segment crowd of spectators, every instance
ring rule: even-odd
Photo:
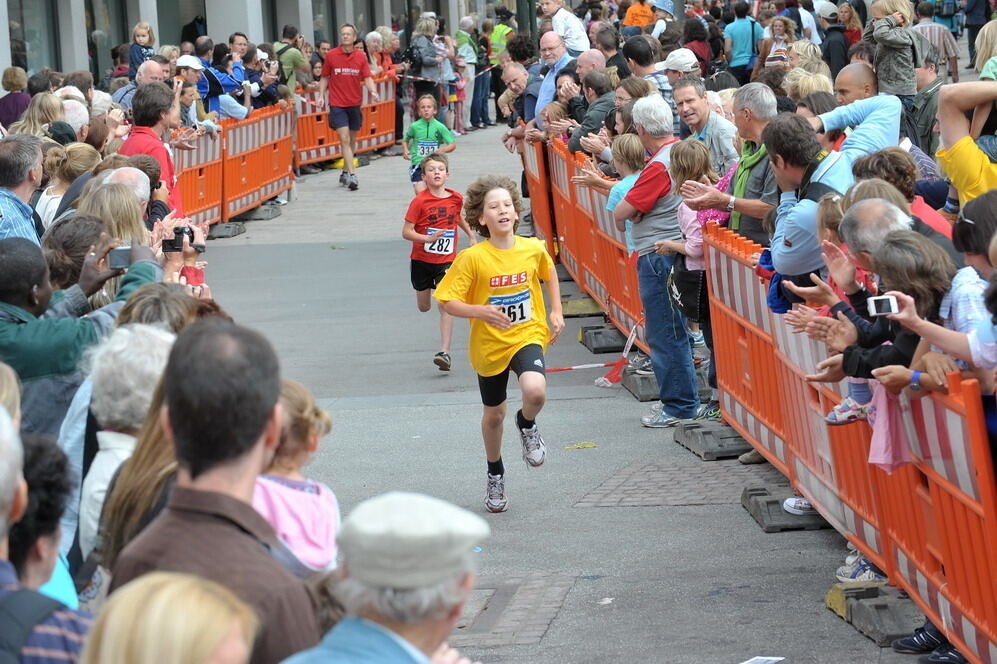
[[[657,376],[661,399],[640,422],[655,429],[718,416],[715,369],[710,361],[711,399],[699,402],[693,348],[714,344],[704,285],[702,224],[717,222],[759,244],[758,269],[771,278],[770,305],[790,326],[827,344],[828,358],[815,368],[811,381],[844,382],[847,398],[827,416],[827,425],[848,425],[903,390],[913,399],[946,387],[946,374],[958,370],[981,380],[989,432],[997,435],[997,404],[994,399],[997,232],[997,145],[991,111],[997,96],[997,25],[985,0],[970,0],[961,8],[896,0],[733,2],[693,0],[680,18],[671,0],[566,5],[560,0],[541,0],[533,39],[505,6],[486,17],[462,16],[453,35],[433,13],[421,14],[404,40],[386,26],[367,32],[343,25],[337,43],[308,44],[293,25],[273,44],[252,44],[243,33],[158,47],[150,25],[137,23],[130,42],[114,49],[115,67],[96,83],[90,72],[4,71],[0,120],[0,498],[0,606],[30,618],[6,639],[25,662],[115,661],[128,651],[139,661],[256,662],[465,662],[445,642],[474,586],[470,552],[489,532],[482,519],[429,497],[392,493],[362,503],[343,521],[333,490],[301,472],[332,423],[305,386],[282,378],[275,351],[261,335],[235,324],[212,297],[201,258],[208,230],[184,216],[173,155],[216,131],[218,122],[318,91],[347,144],[356,138],[352,101],[373,76],[386,75],[398,84],[397,138],[407,103],[413,120],[435,121],[457,135],[505,121],[501,142],[513,152],[525,141],[559,141],[590,158],[574,186],[602,188],[634,258],[651,354],[635,368]],[[931,623],[894,647],[948,662],[964,661]],[[836,574],[844,581],[878,581],[882,572],[855,553]],[[979,82],[960,82],[957,42],[965,26]],[[869,297],[893,294],[898,310],[885,318],[869,314]],[[804,497],[784,504],[794,514],[813,511]],[[755,452],[741,462],[764,462]]]
[[[560,141],[589,158],[573,185],[603,190],[636,267],[650,356],[634,361],[636,371],[655,375],[661,396],[641,422],[645,427],[670,428],[688,419],[717,419],[716,369],[710,361],[711,398],[701,403],[697,393],[695,346],[714,347],[704,282],[702,225],[717,221],[760,245],[756,270],[770,279],[769,307],[797,331],[825,343],[829,354],[807,379],[817,382],[842,382],[846,398],[826,416],[829,427],[870,419],[876,432],[901,391],[914,398],[946,387],[946,373],[957,370],[980,380],[989,436],[997,443],[997,404],[994,397],[994,313],[997,216],[992,212],[997,156],[990,113],[997,98],[997,20],[987,22],[994,9],[985,0],[945,3],[882,0],[833,3],[826,0],[690,3],[680,18],[670,0],[579,6],[573,13],[586,24],[588,48],[571,48],[572,31],[559,25],[541,5],[538,66],[506,65],[501,74],[510,92],[501,99],[515,122],[501,137],[508,150],[517,150],[519,141]],[[898,651],[919,653],[929,662],[966,662],[933,624],[894,644]],[[884,580],[884,573],[854,551],[834,574],[843,582]],[[971,49],[967,69],[979,72],[979,82],[961,82],[958,44],[965,28]],[[895,297],[897,313],[879,317],[870,313],[869,298],[885,294]],[[796,514],[817,513],[804,497],[785,500],[784,510]],[[754,451],[741,456],[742,463],[764,463],[764,456]]]

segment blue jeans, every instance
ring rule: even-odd
[[[472,126],[479,126],[490,122],[488,114],[487,102],[491,88],[491,70],[487,72],[477,75],[474,85],[474,89],[470,114],[471,112],[470,121]]]
[[[667,289],[667,280],[675,257],[650,253],[639,256],[637,267],[639,291],[645,315],[646,340],[649,346],[652,365],[659,387],[663,411],[668,415],[682,419],[689,419],[696,415],[699,404],[696,377],[685,317],[672,302]]]

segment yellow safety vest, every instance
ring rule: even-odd
[[[501,23],[495,26],[489,37],[489,41],[491,56],[489,60],[492,65],[498,65],[500,61],[499,55],[505,51],[507,42],[509,35],[513,32],[513,28]]]

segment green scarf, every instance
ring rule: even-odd
[[[732,193],[735,198],[743,198],[746,191],[751,169],[767,156],[767,150],[764,144],[757,146],[749,141],[744,141],[742,148],[740,160],[734,176],[734,182]],[[729,227],[736,232],[739,228],[741,213],[734,210],[731,214]]]

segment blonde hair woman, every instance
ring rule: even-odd
[[[821,49],[808,39],[799,39],[789,44],[787,50],[791,69],[800,68],[812,73],[825,75],[828,79],[832,79],[830,68],[823,59]]]
[[[813,92],[822,92],[833,93],[833,86],[830,79],[822,74],[812,73],[799,67],[788,72],[783,81],[783,88],[791,99],[797,102]]]
[[[112,595],[97,619],[88,637],[80,660],[82,664],[103,664],[107,662],[122,664],[210,664],[215,662],[248,663],[259,624],[253,610],[226,588],[214,581],[188,574],[165,572],[151,572],[122,587]]]
[[[863,26],[856,12],[849,2],[842,2],[838,7],[838,22],[845,26],[844,33],[850,47],[861,40],[862,34]]]
[[[32,98],[20,120],[11,125],[8,129],[9,133],[13,133],[33,135],[42,138],[48,138],[45,128],[49,124],[63,119],[63,106],[61,100],[51,93],[39,93]]]
[[[975,41],[976,55],[975,66],[977,70],[982,72],[987,62],[992,58],[997,56],[997,20],[992,20],[982,27]]]
[[[142,212],[137,198],[131,188],[123,184],[100,184],[89,190],[89,183],[78,203],[77,213],[96,217],[102,221],[109,236],[123,245],[131,245],[136,240],[145,245],[149,245],[149,234],[142,219]],[[108,304],[114,299],[120,285],[121,277],[113,277],[106,282],[103,288],[89,298],[92,305],[95,309]]]
[[[116,183],[99,185],[81,197],[77,210],[79,214],[91,215],[103,221],[111,238],[130,245],[134,238],[139,238],[143,244],[148,244],[148,232],[142,220],[142,212],[136,195],[128,185]]]
[[[76,142],[63,147],[52,147],[46,153],[43,166],[45,172],[49,177],[49,185],[40,195],[35,208],[46,230],[51,224],[64,194],[70,185],[81,175],[94,169],[101,161],[100,153],[89,144]]]

